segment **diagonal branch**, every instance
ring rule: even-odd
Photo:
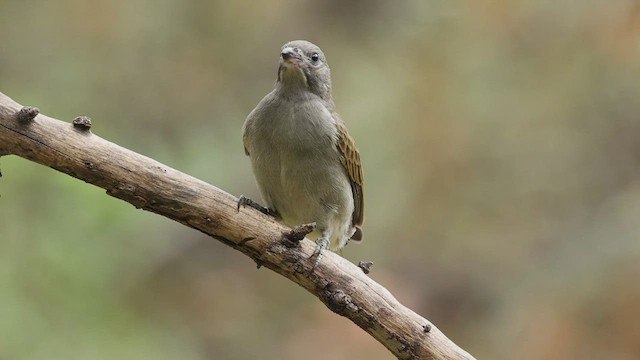
[[[0,155],[13,154],[55,169],[104,189],[110,195],[128,202],[136,207],[165,216],[217,239],[252,258],[259,266],[263,265],[306,289],[321,300],[330,310],[351,320],[385,346],[400,359],[474,359],[470,355],[456,345],[427,320],[401,304],[383,287],[364,274],[362,270],[336,254],[327,252],[313,274],[309,274],[314,262],[309,259],[314,249],[314,243],[306,239],[299,241],[312,227],[303,227],[292,230],[250,207],[237,209],[237,198],[215,187],[156,161],[107,141],[90,132],[90,119],[80,116],[71,124],[39,114],[37,108],[23,107],[0,92]]]

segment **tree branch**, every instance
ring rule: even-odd
[[[320,299],[330,310],[351,320],[381,343],[400,359],[474,359],[470,355],[456,345],[427,320],[401,304],[383,287],[366,276],[362,270],[340,256],[327,251],[315,271],[310,275],[313,261],[309,259],[316,244],[306,239],[299,241],[312,227],[303,227],[292,230],[250,207],[237,208],[237,198],[209,184],[105,140],[90,132],[90,118],[78,117],[72,124],[41,115],[36,108],[23,107],[0,92],[0,155],[13,154],[55,169],[104,189],[110,195],[128,202],[138,208],[153,212],[174,220],[217,239],[252,258],[256,263],[272,270],[301,286]]]

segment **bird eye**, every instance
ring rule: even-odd
[[[311,59],[313,62],[317,62],[319,59],[319,54],[317,53],[313,53],[311,57]]]

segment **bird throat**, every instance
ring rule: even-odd
[[[298,65],[288,62],[282,62],[279,68],[278,81],[283,85],[289,87],[308,87],[307,77],[303,71]]]

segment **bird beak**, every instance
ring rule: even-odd
[[[301,80],[306,86],[307,82],[307,78],[303,70],[304,64],[303,57],[296,48],[287,46],[282,49],[280,57],[281,57],[278,75],[278,80],[287,83],[299,83]]]
[[[302,58],[297,52],[296,52],[294,48],[290,47],[286,47],[282,49],[281,56],[283,62],[296,64],[303,59]]]

